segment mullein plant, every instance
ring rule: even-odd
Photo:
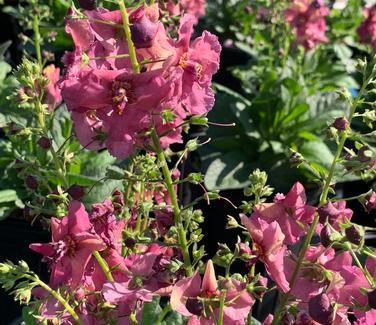
[[[376,194],[371,190],[353,198],[336,199],[334,184],[346,173],[373,174],[376,161],[371,145],[374,133],[360,133],[350,128],[354,119],[362,120],[372,129],[372,99],[376,77],[376,60],[358,62],[357,68],[363,79],[357,98],[352,98],[345,89],[338,91],[348,110],[331,124],[331,137],[337,147],[329,171],[316,172],[321,194],[318,204],[308,204],[303,184],[296,182],[287,194],[277,193],[271,201],[272,190],[265,172],[256,169],[249,177],[250,184],[244,191],[245,198],[237,216],[229,216],[227,227],[230,234],[239,235],[234,248],[221,243],[215,256],[206,258],[201,225],[205,217],[194,205],[200,200],[222,199],[219,192],[208,192],[185,206],[178,199],[179,184],[187,182],[201,186],[203,175],[196,173],[181,175],[178,168],[188,154],[205,143],[197,139],[189,140],[182,151],[174,152],[170,144],[182,143],[182,133],[192,125],[210,125],[205,115],[214,105],[214,94],[211,88],[212,75],[218,70],[221,48],[215,35],[206,31],[192,40],[193,29],[198,17],[187,10],[178,13],[179,26],[165,25],[159,18],[169,16],[164,3],[145,3],[127,7],[123,0],[117,0],[118,9],[110,10],[95,6],[95,2],[81,1],[82,8],[71,7],[66,18],[66,30],[72,37],[75,48],[63,56],[64,76],[56,83],[54,78],[46,74],[38,49],[38,19],[35,18],[35,42],[37,59],[26,58],[16,72],[23,104],[35,114],[37,124],[32,130],[38,143],[47,153],[47,163],[55,170],[56,186],[44,199],[60,206],[59,214],[42,218],[51,230],[51,242],[30,244],[30,248],[42,255],[50,270],[50,280],[46,283],[22,261],[0,263],[0,281],[4,289],[14,294],[16,300],[27,305],[28,324],[257,324],[251,313],[256,300],[261,304],[264,294],[275,289],[281,294],[274,315],[268,315],[262,324],[341,324],[374,325],[376,321],[376,253],[364,243],[365,232],[372,229],[359,226],[351,222],[353,211],[345,206],[348,200],[359,200],[368,212],[376,208]],[[64,100],[74,125],[74,133],[84,150],[105,150],[118,159],[129,159],[126,168],[115,166],[108,168],[105,181],[119,179],[123,186],[100,202],[85,206],[80,200],[84,195],[83,189],[70,183],[66,167],[75,152],[63,150],[66,143],[57,149],[48,121],[54,103]],[[39,176],[26,175],[26,184],[31,190],[48,184],[42,168],[35,163],[33,167]],[[296,152],[291,162],[296,166],[304,165],[314,170],[309,161]],[[242,264],[242,273],[232,273],[234,262]],[[256,273],[259,264],[264,266],[267,274]]]

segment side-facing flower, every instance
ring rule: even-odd
[[[246,227],[251,236],[253,243],[256,247],[256,252],[257,256],[265,265],[267,271],[270,276],[279,286],[284,292],[290,291],[289,284],[285,276],[284,263],[284,259],[288,248],[284,244],[285,236],[276,220],[269,223],[263,219],[255,217],[254,216],[249,218],[244,215],[240,216],[243,225]]]
[[[69,206],[68,215],[60,220],[55,218],[51,219],[52,242],[44,244],[31,244],[29,248],[43,255],[45,260],[49,261],[51,268],[51,285],[54,286],[65,283],[70,285],[73,288],[79,285],[83,277],[87,265],[92,256],[93,251],[101,251],[105,249],[106,245],[98,235],[94,234],[88,215],[82,203],[76,201],[72,201]]]
[[[303,185],[297,181],[286,196],[279,194],[276,195],[275,203],[264,203],[256,206],[251,218],[260,218],[268,222],[277,221],[285,237],[284,244],[295,244],[306,232],[314,217],[315,212],[315,208],[306,204],[307,199]]]

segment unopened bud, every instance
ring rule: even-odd
[[[51,146],[51,140],[49,138],[45,137],[41,137],[37,142],[37,143],[41,148],[45,149],[49,149]]]
[[[323,293],[320,294],[315,296],[309,300],[308,307],[309,314],[310,316],[313,320],[318,322],[323,325],[331,325],[333,322],[334,314],[333,312],[334,310],[330,302],[330,300],[327,294]]]
[[[371,160],[372,156],[372,152],[368,146],[362,146],[358,151],[358,158],[360,162],[367,162]]]
[[[332,233],[331,229],[329,225],[325,225],[322,229],[320,233],[320,238],[321,244],[325,247],[329,247],[332,243],[332,241],[330,237]]]
[[[30,189],[32,190],[36,190],[38,187],[39,183],[36,177],[35,177],[31,175],[30,175],[26,177],[25,182],[26,186]]]
[[[79,185],[72,185],[72,186],[68,188],[67,193],[75,200],[79,200],[85,195],[85,191],[83,187]]]
[[[344,117],[337,117],[332,125],[335,129],[340,130],[342,131],[347,129],[349,127],[349,123],[347,119]]]
[[[188,298],[186,302],[186,307],[189,312],[195,315],[200,316],[201,316],[203,309],[203,305],[201,301],[199,299],[195,298]]]
[[[375,209],[376,205],[376,194],[373,190],[371,194],[369,197],[368,197],[365,203],[365,206],[368,212],[369,212],[374,209]]]
[[[350,242],[356,245],[358,245],[360,244],[362,240],[362,236],[360,231],[358,227],[354,225],[352,225],[344,230],[347,238],[349,241]]]

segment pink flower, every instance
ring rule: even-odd
[[[376,324],[376,311],[375,309],[371,309],[371,310],[366,312],[363,316],[357,319],[353,324],[356,325],[372,325]]]
[[[374,209],[375,209],[376,205],[376,192],[372,191],[371,195],[368,197],[365,203],[366,210],[369,212]]]
[[[218,286],[212,261],[210,259],[207,264],[203,281],[197,271],[192,277],[185,278],[177,282],[174,287],[171,296],[171,308],[184,316],[190,317],[188,324],[199,324],[203,325],[216,324],[214,319],[218,319],[218,305],[216,301],[219,297],[219,293]],[[226,279],[221,285],[227,289],[226,294],[224,312],[224,324],[244,324],[244,320],[247,316],[251,307],[254,303],[254,299],[247,293],[245,283],[231,279]],[[205,299],[205,304],[202,303],[202,299]]]
[[[284,244],[285,236],[276,220],[269,223],[263,219],[253,216],[249,218],[244,215],[240,215],[242,223],[247,229],[251,236],[253,242],[257,249],[256,253],[258,257],[265,265],[267,271],[270,276],[280,287],[285,292],[289,291],[289,284],[285,276],[284,263],[284,259],[286,254],[287,248]]]
[[[52,242],[45,244],[31,244],[29,247],[33,250],[45,256],[45,259],[51,263],[51,285],[55,286],[59,284],[67,283],[73,288],[79,285],[82,279],[86,266],[91,258],[92,252],[104,250],[106,246],[99,236],[93,233],[89,218],[82,203],[76,201],[72,201],[69,206],[69,211],[67,216],[60,220],[55,218],[51,219]]]
[[[182,71],[182,102],[187,108],[191,114],[205,114],[214,106],[214,95],[211,86],[212,75],[217,72],[219,65],[219,58],[221,50],[217,37],[206,31],[190,45],[190,40],[193,31],[194,17],[187,14],[182,17],[179,30],[179,39],[175,44],[176,55],[167,60],[164,67],[175,72]]]
[[[323,0],[294,0],[290,6],[285,12],[286,20],[291,24],[295,31],[298,43],[302,45],[307,49],[311,49],[317,44],[323,42],[327,42],[328,40],[325,34],[327,28],[324,17],[329,15],[329,9],[324,4]]]
[[[168,0],[166,6],[168,11],[170,15],[177,16],[183,14],[188,14],[192,15],[197,19],[205,15],[205,0],[182,0],[175,4],[173,0]]]
[[[301,183],[297,182],[294,185],[286,196],[279,194],[276,195],[275,203],[266,203],[256,206],[251,218],[260,218],[269,223],[273,221],[277,221],[285,237],[284,242],[285,245],[296,243],[306,232],[314,217],[315,212],[315,208],[306,204],[306,197],[304,188]]]
[[[352,259],[349,253],[346,252],[335,256],[335,251],[331,248],[327,249],[322,246],[311,246],[307,250],[303,264],[299,271],[297,278],[296,283],[291,292],[296,298],[306,301],[322,292],[326,288],[326,292],[337,299],[346,282],[341,273],[343,267],[348,266],[350,267],[352,263]],[[286,257],[284,262],[286,275],[287,278],[291,278],[296,266],[296,262],[290,257]]]
[[[44,102],[48,105],[49,111],[53,111],[60,103],[62,100],[59,87],[58,88],[58,83],[60,76],[60,69],[55,67],[52,63],[51,65],[46,66],[43,70],[43,74],[48,80],[47,87],[46,85],[45,92],[45,98]]]
[[[341,229],[340,225],[346,222],[351,220],[353,213],[352,209],[346,208],[346,201],[338,201],[333,203],[329,202],[323,206],[318,208],[319,218],[320,223],[317,227],[316,231],[319,233],[323,227],[323,225],[327,222],[334,228],[339,231]]]
[[[362,43],[370,44],[376,52],[376,6],[371,6],[373,7],[367,8],[364,11],[365,20],[362,23],[358,28],[357,31],[360,39]]]

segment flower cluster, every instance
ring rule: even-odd
[[[296,34],[297,42],[302,45],[307,49],[311,49],[319,43],[326,42],[328,40],[325,34],[327,28],[325,20],[325,16],[329,16],[329,9],[324,4],[324,0],[294,0],[290,6],[285,12],[286,19],[291,25],[293,27]]]
[[[149,132],[153,127],[161,135],[162,147],[181,141],[181,125],[187,116],[206,114],[214,105],[214,96],[211,87],[212,76],[218,69],[221,48],[216,37],[205,30],[202,35],[191,42],[193,28],[196,18],[188,13],[181,16],[177,39],[172,38],[159,20],[158,4],[148,6],[143,5],[129,12],[130,32],[135,48],[130,49],[127,41],[124,37],[121,10],[110,11],[100,8],[82,13],[72,10],[66,19],[66,31],[71,34],[75,45],[75,51],[65,54],[66,73],[61,85],[62,96],[73,118],[77,136],[84,147],[93,150],[106,147],[112,155],[118,158],[126,158],[137,149],[147,149],[150,144]],[[138,64],[132,63],[133,49]]]

